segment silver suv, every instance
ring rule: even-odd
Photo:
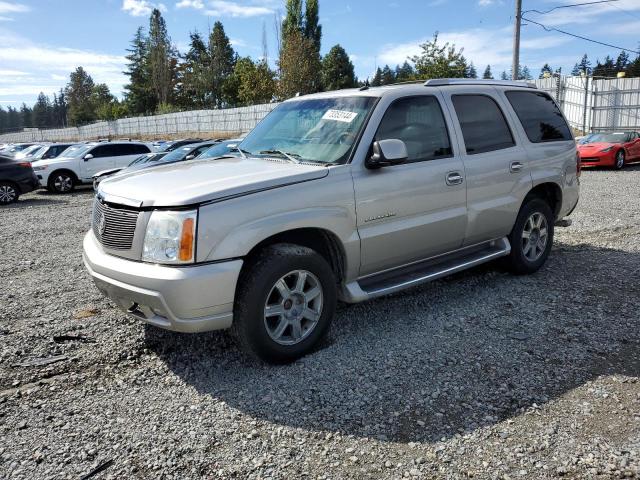
[[[534,273],[545,263],[552,246],[554,225],[566,225],[579,197],[579,162],[572,133],[553,99],[533,86],[516,82],[433,80],[427,83],[322,93],[294,98],[279,105],[238,146],[243,157],[232,156],[180,163],[125,175],[101,183],[94,205],[93,226],[84,239],[84,260],[99,289],[131,314],[152,325],[181,332],[198,332],[232,327],[244,348],[266,361],[287,362],[309,352],[325,334],[333,318],[337,301],[359,302],[407,288],[499,258],[516,274]]]

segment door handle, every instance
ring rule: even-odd
[[[510,166],[510,171],[511,173],[515,173],[519,172],[523,169],[524,165],[522,163],[518,162],[512,162]]]
[[[447,174],[446,179],[446,184],[450,186],[458,185],[462,183],[463,182],[463,178],[460,172],[451,172]]]

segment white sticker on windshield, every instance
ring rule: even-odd
[[[359,114],[356,112],[345,111],[330,109],[323,115],[322,120],[330,120],[342,122],[347,123],[351,123]]]

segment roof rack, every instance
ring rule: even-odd
[[[448,78],[446,79],[431,79],[426,81],[424,85],[429,87],[434,86],[461,85],[491,85],[502,86],[521,87],[537,89],[536,83],[525,81],[498,80],[486,79],[476,79],[454,78]]]

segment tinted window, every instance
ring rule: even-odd
[[[116,153],[113,154],[116,156],[132,155],[148,153],[151,151],[146,146],[138,144],[113,144],[114,150]]]
[[[113,147],[115,146],[111,145],[110,145],[106,144],[108,145],[101,145],[96,147],[88,153],[92,154],[94,158],[98,158],[114,156],[115,155]]]
[[[555,102],[547,95],[541,92],[512,91],[514,92],[506,92],[506,96],[511,104],[524,128],[529,140],[534,143],[554,141],[572,140],[571,132]]]
[[[476,154],[508,148],[515,145],[512,135],[503,114],[494,99],[484,95],[453,95],[452,100],[462,131],[466,148],[467,154]]]
[[[381,122],[376,135],[376,141],[388,139],[398,139],[404,141],[409,155],[408,162],[416,162],[452,156],[452,150],[446,125],[442,110],[437,99],[432,96],[421,96],[401,99],[393,103],[386,112]]]

